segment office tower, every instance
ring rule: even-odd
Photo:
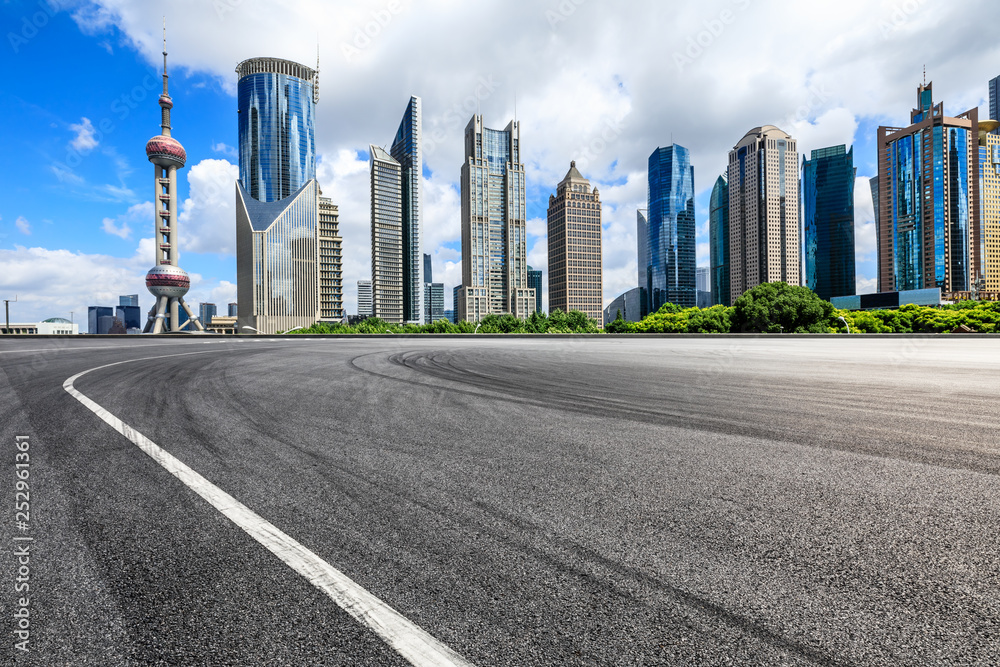
[[[649,229],[647,215],[647,209],[637,209],[637,229],[636,233],[637,243],[637,285],[645,289],[649,281],[649,270],[650,266],[649,257]]]
[[[333,322],[341,321],[343,317],[342,247],[342,239],[339,235],[339,209],[330,198],[319,196],[318,229],[319,257],[319,291],[320,321]]]
[[[444,312],[443,319],[447,320],[447,321],[452,323],[456,323],[455,313],[454,309],[446,309]]]
[[[750,130],[730,152],[728,168],[730,261],[730,299],[732,304],[746,291],[760,284],[779,281],[792,285],[800,285],[799,209],[798,202],[798,154],[795,140],[772,124]]]
[[[631,322],[638,322],[647,316],[645,301],[645,288],[641,287],[631,289],[615,298],[603,311],[604,327],[615,321],[620,313],[623,320]]]
[[[526,191],[524,166],[521,161],[519,123],[514,120],[502,131],[485,128],[482,116],[477,114],[470,121],[465,131],[465,159],[461,174],[462,212],[462,284],[455,309],[460,320],[477,321],[487,314],[510,313],[522,319],[530,315],[535,306],[535,295],[527,285],[526,217]]]
[[[119,306],[132,306],[139,307],[139,298],[138,293],[134,295],[123,295],[119,297]]]
[[[371,317],[373,313],[372,304],[372,281],[368,280],[357,280],[358,300],[358,313],[359,317]]]
[[[729,194],[728,183],[724,174],[717,178],[713,188],[710,199],[709,229],[710,235],[710,281],[712,305],[732,305],[730,292],[729,269],[730,260],[729,229]]]
[[[696,265],[696,246],[694,171],[687,148],[675,145],[655,149],[648,159],[648,195],[647,218],[648,223],[647,244],[648,252],[647,281],[645,285],[650,302],[649,309],[653,313],[668,302],[684,307],[694,307],[696,303],[695,269]]]
[[[463,318],[459,311],[458,305],[462,286],[458,285],[453,287],[453,304],[454,322],[461,321]]]
[[[141,314],[141,308],[137,305],[119,305],[116,310],[115,317],[122,322],[126,330],[135,329],[139,329],[142,327]]]
[[[190,316],[191,312],[183,298],[190,286],[190,279],[187,273],[178,266],[177,214],[178,210],[177,170],[184,167],[186,160],[186,152],[180,143],[171,136],[171,112],[173,103],[168,91],[167,54],[164,27],[163,46],[163,91],[157,102],[161,108],[161,133],[151,138],[146,145],[147,158],[154,166],[154,186],[157,201],[154,212],[155,266],[146,275],[146,287],[156,298],[143,331],[158,334],[166,330],[176,331],[181,308]]]
[[[601,204],[598,190],[591,187],[589,181],[582,176],[573,160],[565,177],[559,184],[555,195],[550,195],[547,214],[548,232],[549,312],[579,310],[600,324],[603,319],[601,220]]]
[[[107,333],[100,330],[100,322],[103,317],[113,318],[113,311],[111,307],[91,306],[88,309],[88,334],[94,334]]]
[[[309,327],[320,317],[319,270],[319,188],[315,179],[316,167],[314,129],[315,107],[318,100],[318,71],[291,61],[274,58],[255,58],[241,62],[237,67],[239,181],[236,185],[238,315],[238,331],[245,327],[268,334],[301,326]]]
[[[228,303],[228,317],[237,317],[238,311],[238,303]]]
[[[201,303],[199,306],[199,318],[202,324],[207,327],[211,322],[213,318],[217,315],[217,308],[215,303]]]
[[[391,156],[400,166],[400,187],[402,251],[402,274],[403,320],[407,322],[420,322],[423,317],[422,295],[424,290],[423,283],[432,281],[421,276],[420,219],[422,161],[421,150],[421,99],[415,96],[410,99],[389,152]]]
[[[869,183],[873,205],[875,232],[876,244],[881,237],[880,222],[879,187],[879,176],[874,176],[869,179]],[[878,262],[876,259],[876,264],[878,267]],[[877,284],[876,286],[876,291],[878,291]]]
[[[444,318],[444,287],[443,283],[425,283],[424,296],[425,311],[424,318],[424,322],[430,324]]]
[[[979,122],[978,134],[980,173],[980,241],[984,267],[981,288],[990,294],[989,298],[993,299],[1000,298],[1000,239],[1000,135],[997,131],[1000,126],[1000,122],[992,119]]]
[[[699,308],[707,308],[713,306],[712,301],[711,282],[710,277],[711,271],[710,267],[696,267],[696,306]]]
[[[855,295],[856,291],[855,268],[854,191],[856,170],[853,161],[853,146],[849,152],[844,145],[812,150],[810,159],[802,159],[802,203],[805,279],[804,284],[826,301],[834,297]]]
[[[424,269],[423,279],[425,283],[432,283],[433,281],[432,258],[430,254],[423,254],[423,271]]]
[[[530,265],[527,267],[528,287],[535,290],[535,312],[542,312],[542,271],[533,269]]]
[[[989,112],[991,120],[1000,120],[1000,75],[989,81]],[[998,129],[995,128],[990,132],[997,135]]]
[[[371,235],[372,299],[374,316],[391,323],[403,323],[403,245],[401,183],[402,170],[400,164],[380,147],[370,145],[371,219]]]
[[[880,126],[878,130],[879,192],[878,284],[880,292],[939,288],[945,300],[955,293],[968,292],[982,274],[983,254],[980,247],[979,205],[978,107],[954,117],[945,117],[943,103],[934,104],[931,82],[918,86],[917,105],[911,112],[910,126],[902,128]]]

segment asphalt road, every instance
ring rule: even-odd
[[[1000,663],[1000,340],[954,336],[876,339],[843,337],[506,339],[389,337],[361,339],[0,339],[0,638],[0,663],[22,665],[407,665],[398,651],[64,389],[69,377],[110,363],[75,380],[75,388],[473,665],[994,665]],[[27,653],[16,649],[18,548],[30,543],[30,638]],[[30,523],[24,531],[14,522],[17,435],[30,444]]]

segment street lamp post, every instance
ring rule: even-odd
[[[258,334],[262,333],[257,329],[251,326],[247,325],[243,325],[241,329],[249,329],[253,331]]]
[[[4,300],[5,306],[6,322],[4,331],[5,335],[10,333],[9,316],[9,304],[11,300],[7,299],[8,300]],[[15,295],[15,299],[12,301],[17,302],[17,295]]]
[[[850,328],[848,323],[844,317],[839,315],[838,319],[843,322],[845,326],[847,329],[847,333],[850,334]]]
[[[305,328],[302,326],[298,326],[283,332],[282,336],[283,335],[285,335],[294,331],[299,330]]]

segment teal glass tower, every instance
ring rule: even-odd
[[[696,307],[696,278],[694,173],[688,149],[675,145],[656,149],[649,158],[648,165],[647,245],[649,262],[647,291],[650,301],[650,312],[654,312],[667,302],[686,307]]]
[[[802,173],[802,197],[804,236],[805,285],[826,301],[834,297],[854,295],[856,290],[855,267],[854,188],[856,171],[853,162],[853,146],[849,152],[844,145],[812,150],[810,159],[803,158]]]
[[[731,305],[729,268],[730,262],[729,215],[729,192],[728,183],[725,176],[719,176],[713,188],[710,199],[710,267],[711,299],[712,305]]]
[[[421,322],[424,315],[422,300],[424,279],[422,275],[420,239],[422,158],[421,153],[421,101],[419,97],[411,96],[389,152],[390,156],[401,166],[401,205],[403,320],[407,322]]]

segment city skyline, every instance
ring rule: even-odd
[[[817,9],[789,18],[800,33],[812,30],[833,45],[824,53],[800,39],[743,63],[744,72],[759,71],[797,59],[784,83],[768,83],[751,92],[721,65],[781,3],[738,3],[680,8],[672,19],[667,45],[672,64],[656,74],[628,47],[604,65],[584,54],[585,67],[560,65],[549,39],[565,50],[600,28],[614,41],[637,23],[603,15],[596,5],[582,4],[566,17],[556,9],[515,5],[513,11],[550,70],[532,65],[498,41],[468,64],[444,66],[445,75],[430,76],[434,57],[410,75],[393,69],[424,26],[423,15],[407,3],[367,46],[349,60],[342,49],[380,6],[344,7],[342,28],[320,31],[322,63],[328,92],[336,82],[336,99],[317,108],[317,167],[325,194],[339,205],[344,243],[344,284],[351,287],[370,270],[367,187],[367,141],[399,123],[397,102],[418,94],[424,99],[424,233],[420,251],[432,254],[439,281],[449,286],[459,283],[458,180],[463,124],[478,111],[491,118],[517,118],[522,125],[528,188],[528,263],[545,271],[544,203],[572,158],[587,163],[588,177],[602,192],[604,227],[604,303],[631,287],[636,273],[634,210],[645,207],[645,155],[672,140],[691,148],[697,181],[698,266],[708,265],[708,200],[715,177],[724,170],[725,154],[748,126],[773,123],[797,139],[801,152],[841,143],[854,146],[859,179],[876,175],[875,130],[879,124],[905,126],[912,92],[925,64],[948,114],[978,105],[988,117],[988,82],[998,74],[989,57],[995,48],[974,36],[948,43],[949,55],[933,61],[918,46],[937,25],[957,25],[960,7],[923,7],[895,22],[892,7],[846,3],[842,18]],[[0,252],[5,264],[35,274],[32,281],[7,279],[0,287],[20,296],[17,320],[62,316],[142,288],[137,280],[152,253],[143,222],[151,217],[136,144],[156,111],[147,109],[155,80],[161,10],[127,2],[99,5],[81,2],[70,12],[54,11],[30,39],[8,43],[4,57],[17,66],[10,92],[4,93],[12,124],[44,138],[41,149],[18,151],[29,156],[23,174],[8,173],[11,194],[0,206]],[[191,157],[179,180],[182,225],[181,262],[193,274],[189,302],[228,303],[236,298],[232,190],[215,184],[237,180],[233,63],[262,54],[311,63],[316,45],[292,35],[306,23],[305,9],[263,22],[224,2],[231,12],[209,7],[169,15],[175,119]],[[95,68],[93,95],[80,96],[80,84],[57,77],[47,89],[66,89],[53,104],[19,84],[71,51]],[[858,291],[873,291],[875,277],[873,212],[867,187],[856,186]],[[496,6],[465,9],[436,28],[441,37],[463,44],[465,36],[446,36],[452,21],[469,20],[469,13],[502,19]],[[724,10],[736,17],[706,46],[690,49]],[[2,10],[16,27],[31,19],[38,6],[12,2]],[[86,292],[63,276],[93,268],[96,278]],[[276,36],[266,49],[245,46],[266,27]],[[232,38],[205,40],[204,27],[225,27]],[[998,13],[990,4],[968,2],[985,18]],[[344,310],[356,312],[356,291],[346,289]],[[653,93],[666,82],[674,92],[675,102]],[[871,48],[862,56],[850,49],[868,40]],[[728,86],[727,104],[713,97]],[[737,104],[740,113],[722,113],[729,103]],[[374,77],[381,92],[363,82]],[[26,178],[40,184],[33,194]],[[646,17],[664,11],[651,6]],[[78,170],[60,169],[80,161]],[[143,312],[152,304],[144,293]]]

